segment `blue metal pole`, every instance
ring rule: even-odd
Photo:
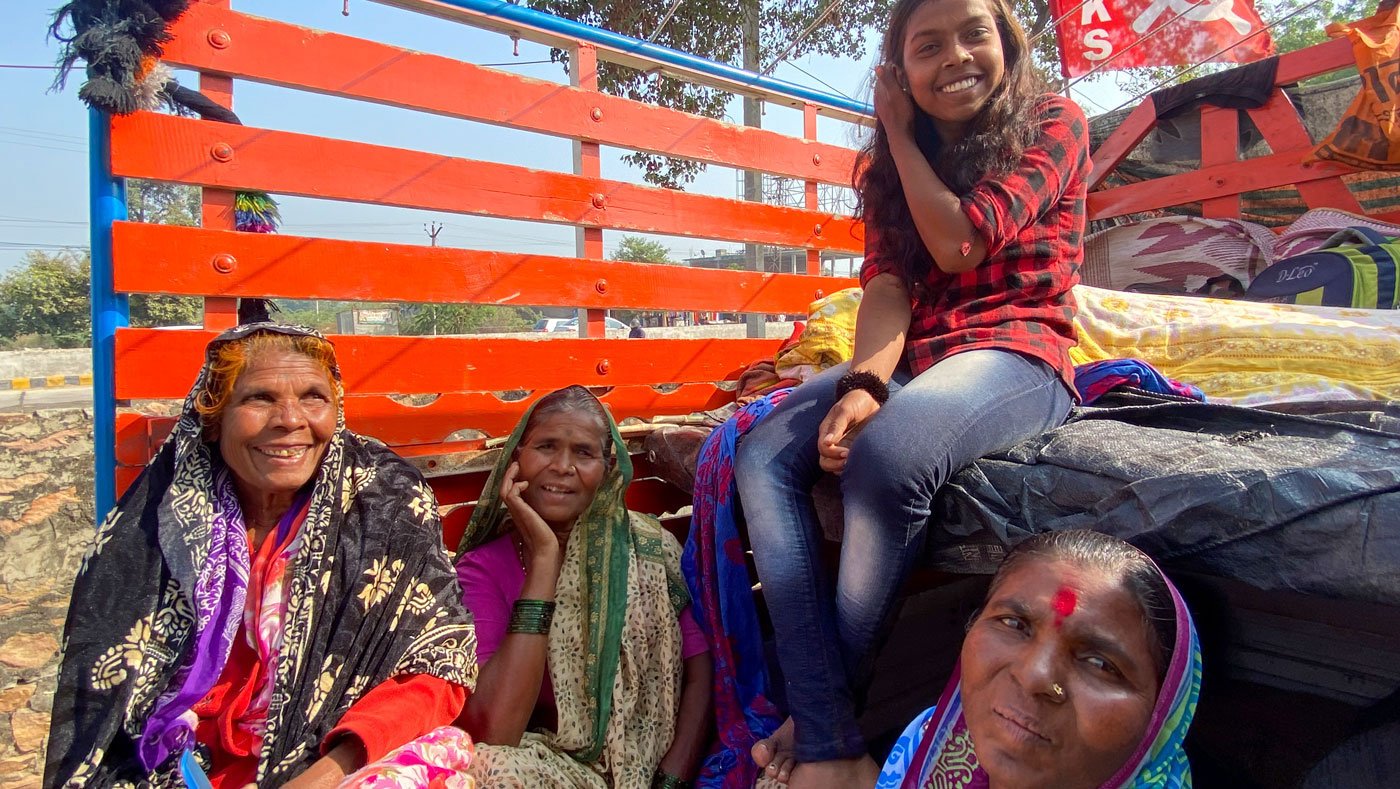
[[[90,303],[92,331],[95,474],[95,510],[99,524],[115,503],[115,430],[116,412],[115,389],[115,331],[129,324],[128,297],[114,292],[113,273],[112,223],[128,218],[124,179],[113,177],[111,170],[109,121],[105,113],[89,108],[90,256]]]
[[[517,23],[558,35],[579,40],[743,85],[864,115],[873,115],[873,106],[842,96],[826,93],[783,80],[777,79],[628,36],[584,24],[502,0],[435,0],[441,4]]]

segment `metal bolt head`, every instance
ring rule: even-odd
[[[599,375],[607,375],[610,371],[610,362],[606,358],[598,362],[596,366],[596,370]]]
[[[207,40],[210,46],[216,49],[226,49],[231,43],[231,37],[225,30],[215,28],[209,31],[207,35]]]
[[[222,253],[215,256],[212,260],[213,268],[220,273],[227,274],[233,272],[237,265],[237,260],[231,255],[226,253]]]
[[[816,289],[814,299],[817,300],[824,298],[825,294],[823,289]]]
[[[609,287],[609,285],[606,279],[600,279],[595,282],[595,290],[600,294],[607,294]]]
[[[213,145],[210,150],[210,154],[213,159],[220,162],[227,162],[232,160],[234,156],[234,149],[229,143],[221,142]]]
[[[817,153],[813,155],[812,160],[814,165],[820,165],[822,161],[821,153]]]
[[[603,110],[599,107],[595,107],[591,109],[590,115],[591,119],[596,122],[601,121],[603,117]]]
[[[603,194],[599,193],[592,194],[591,203],[595,209],[600,209],[604,208],[605,202],[605,198]]]
[[[821,236],[823,232],[822,224],[818,224],[814,226],[813,234],[817,236]]]

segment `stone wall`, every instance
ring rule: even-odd
[[[88,411],[72,409],[19,414],[0,414],[0,789],[39,787],[58,665],[58,650],[74,573],[94,529],[92,424]]]

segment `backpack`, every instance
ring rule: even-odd
[[[1400,280],[1397,276],[1397,262],[1400,258],[1400,238],[1388,238],[1369,228],[1357,226],[1334,233],[1318,250],[1283,259],[1262,271],[1249,285],[1245,298],[1309,305],[1374,309],[1396,309],[1400,304]]]

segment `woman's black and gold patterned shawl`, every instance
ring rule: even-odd
[[[258,773],[258,784],[273,787],[300,773],[318,757],[320,743],[350,706],[368,690],[396,674],[429,674],[469,688],[476,682],[475,633],[443,544],[435,497],[419,473],[382,444],[345,430],[342,411],[335,435],[312,482],[309,509],[302,524],[302,545],[290,570],[284,644],[278,664]],[[76,580],[64,636],[64,650],[49,742],[44,786],[178,785],[173,758],[153,775],[144,773],[134,747],[153,705],[177,669],[194,632],[192,591],[197,570],[208,551],[208,518],[219,449],[203,441],[201,419],[192,404],[208,373],[207,362],[168,441],[98,530]],[[210,359],[218,345],[261,331],[313,335],[312,330],[256,323],[226,332],[209,345]]]

